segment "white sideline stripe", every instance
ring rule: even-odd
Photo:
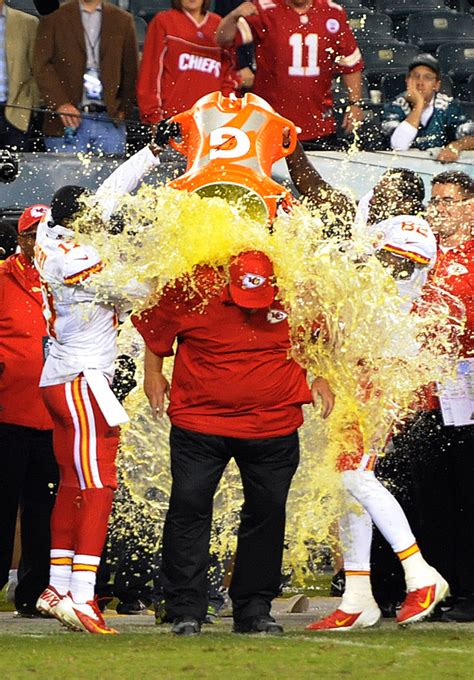
[[[86,485],[81,465],[80,450],[81,429],[80,428],[78,416],[74,404],[72,393],[72,385],[70,381],[65,384],[65,394],[68,407],[73,420],[75,433],[74,436],[74,460],[76,472],[78,475],[81,489],[85,489]]]
[[[366,643],[337,638],[335,637],[339,633],[327,633],[322,638],[318,632],[317,637],[306,637],[294,636],[293,640],[297,639],[312,643],[322,643],[327,644],[329,642],[343,646],[348,646],[372,649],[389,649],[397,652],[403,654],[405,650],[401,650],[391,645]],[[463,654],[474,654],[474,650],[445,647],[440,648],[423,646],[422,650],[434,653],[442,653],[444,654],[448,652]]]

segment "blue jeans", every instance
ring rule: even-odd
[[[71,143],[65,143],[64,137],[44,137],[46,147],[48,151],[68,153],[86,152],[95,153],[107,153],[122,154],[125,152],[126,130],[125,124],[121,124],[117,127],[112,123],[107,113],[103,113],[87,114],[87,117],[83,117],[74,137]]]

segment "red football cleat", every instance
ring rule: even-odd
[[[56,610],[58,619],[67,627],[73,630],[80,630],[95,634],[118,634],[118,631],[107,626],[95,599],[84,603],[77,603],[73,601],[70,593],[62,599]]]
[[[306,630],[319,631],[345,631],[357,628],[361,628],[370,627],[376,625],[381,617],[381,613],[378,607],[371,607],[370,609],[366,609],[356,613],[349,613],[339,609],[321,620],[314,622],[306,626]]]
[[[433,568],[434,575],[432,583],[412,591],[408,592],[406,597],[397,616],[397,624],[404,625],[419,621],[425,618],[432,612],[436,605],[444,599],[449,593],[449,586],[445,579]]]
[[[57,606],[63,597],[57,591],[52,585],[48,585],[46,589],[42,592],[37,601],[36,606],[37,610],[44,614],[49,616],[53,616],[57,618],[55,612]]]

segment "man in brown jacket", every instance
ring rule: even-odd
[[[53,151],[123,153],[125,148],[125,125],[119,121],[132,115],[136,83],[138,54],[135,30],[131,15],[113,5],[97,0],[70,0],[53,13],[41,18],[35,49],[34,74],[42,96],[51,114],[46,116],[43,129],[47,149]]]

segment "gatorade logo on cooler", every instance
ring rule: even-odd
[[[219,91],[204,96],[189,110],[175,115],[171,120],[179,124],[181,131],[181,141],[171,139],[169,144],[188,158],[186,173],[168,184],[173,188],[197,193],[204,197],[219,197],[256,220],[266,222],[273,220],[280,204],[291,204],[292,198],[287,188],[272,180],[272,166],[278,160],[292,153],[297,143],[297,134],[295,125],[275,112],[265,100],[248,92],[242,98],[224,97]],[[188,55],[184,55],[183,64],[189,67]]]

